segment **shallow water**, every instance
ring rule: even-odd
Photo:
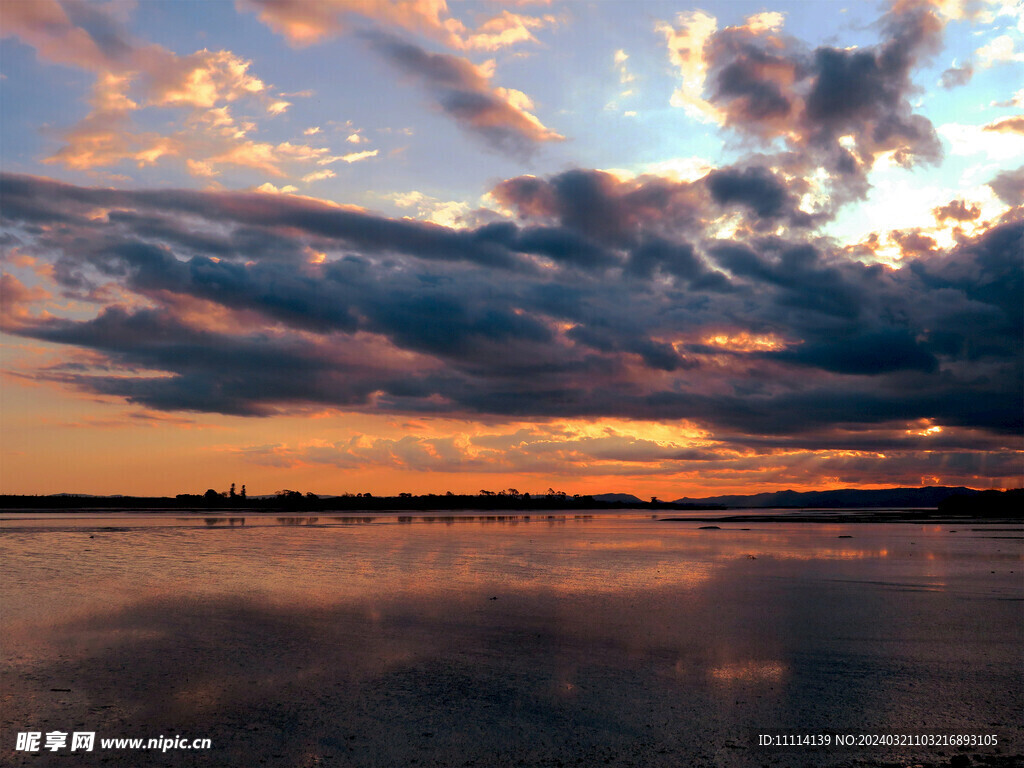
[[[1024,754],[1024,527],[887,524],[732,523],[662,522],[646,514],[531,514],[302,515],[65,514],[4,514],[0,523],[4,703],[0,747],[15,764],[373,766],[452,765],[761,765],[944,764],[960,751],[955,747],[761,747],[758,734],[996,735],[999,744],[969,749],[972,760]],[[209,736],[212,750],[155,754],[109,750],[86,754],[14,752],[17,731],[90,730],[107,737]]]

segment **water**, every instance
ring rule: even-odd
[[[662,522],[646,514],[530,514],[298,515],[64,514],[5,514],[0,525],[3,667],[1,748],[14,764],[192,765],[219,766],[761,765],[948,764],[957,747],[761,747],[759,734],[995,735],[1000,743],[967,750],[974,761],[1024,755],[1024,526],[724,523],[715,531],[698,522]],[[96,731],[99,737],[211,737],[211,751],[29,755],[12,750],[18,731]]]

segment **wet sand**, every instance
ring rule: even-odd
[[[702,530],[698,522],[665,524],[643,515],[500,522],[375,518],[360,523],[320,519],[158,522],[127,516],[115,520],[5,521],[1,532],[4,657],[0,741],[7,765],[376,766],[806,766],[1015,765],[1024,763],[1024,618],[1024,548],[1019,531],[955,531],[936,525],[836,524],[719,522],[719,530]],[[109,750],[86,754],[14,752],[15,734],[27,730],[96,731],[98,737],[211,737],[212,750],[158,754]],[[759,734],[996,734],[996,747],[760,747]]]

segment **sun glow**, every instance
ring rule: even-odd
[[[725,350],[739,352],[752,352],[775,351],[783,349],[787,346],[783,340],[774,334],[752,334],[745,332],[727,333],[718,333],[703,338],[702,343]]]

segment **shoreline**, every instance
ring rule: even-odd
[[[923,512],[915,510],[888,510],[882,511],[866,510],[859,512],[845,510],[831,514],[822,514],[817,511],[813,513],[768,515],[756,514],[710,517],[671,517],[659,518],[659,522],[750,523],[795,523],[868,524],[868,523],[919,524],[1022,524],[1024,520],[1020,515],[1005,515],[1001,516],[997,514],[957,515],[935,509]]]
[[[686,516],[659,516],[649,507],[603,507],[538,509],[534,508],[506,509],[436,509],[412,510],[400,508],[357,509],[323,509],[319,510],[250,508],[230,509],[146,507],[127,508],[103,506],[68,508],[8,508],[0,510],[0,522],[20,519],[3,515],[116,515],[173,515],[203,518],[230,519],[286,517],[290,519],[326,517],[343,521],[370,521],[396,517],[402,522],[453,522],[492,521],[541,522],[555,520],[588,519],[610,515],[634,513],[657,523],[748,524],[810,523],[815,524],[910,524],[975,525],[1024,524],[1023,516],[988,512],[958,514],[936,509],[849,508],[845,509],[809,508],[742,508],[742,514],[728,514],[741,509],[707,510],[671,510],[699,513]],[[719,514],[698,514],[712,511]]]

